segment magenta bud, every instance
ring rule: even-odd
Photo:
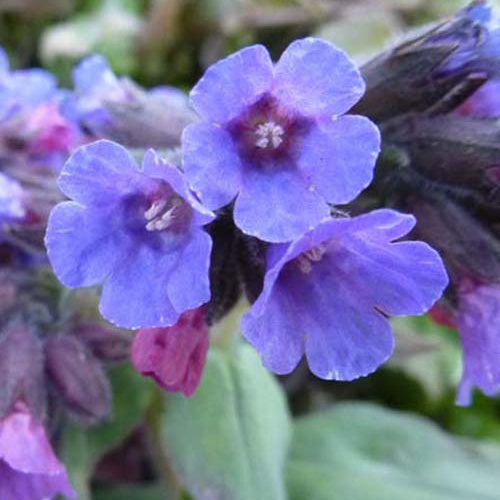
[[[132,347],[132,362],[136,369],[146,376],[152,377],[161,387],[168,391],[177,392],[182,392],[188,397],[194,394],[202,376],[209,344],[209,333],[203,312],[201,308],[185,312],[172,327],[143,329],[138,331],[134,339]]]
[[[86,346],[75,337],[67,335],[49,338],[46,343],[47,371],[50,380],[70,412],[85,423],[92,424],[108,416],[111,408],[111,393],[109,383],[105,373],[100,363]]]
[[[2,383],[0,387],[0,416],[4,415],[9,411],[16,401],[21,400],[27,405],[35,416],[42,418],[45,412],[46,396],[42,345],[39,339],[29,331],[23,324],[10,324],[0,335],[0,372],[2,376]]]
[[[111,326],[105,325],[101,323],[84,323],[76,326],[71,333],[87,346],[91,350],[95,357],[106,362],[121,361],[129,358],[132,340],[132,336],[125,332]]]

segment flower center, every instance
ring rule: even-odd
[[[285,132],[282,126],[271,120],[264,123],[260,123],[254,130],[255,138],[255,144],[258,148],[265,149],[276,149],[282,144],[283,140],[283,136]]]
[[[162,231],[172,226],[172,225],[178,218],[182,209],[181,208],[184,204],[184,199],[174,195],[167,199],[163,198],[155,200],[148,209],[144,212],[144,216],[147,222],[146,225],[146,230],[151,231]]]
[[[320,243],[319,245],[299,255],[296,259],[297,264],[300,270],[304,274],[308,274],[312,271],[313,264],[321,261],[325,253],[327,248],[326,243]]]

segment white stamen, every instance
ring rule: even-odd
[[[320,243],[319,245],[299,255],[296,259],[297,264],[301,272],[305,274],[308,274],[312,271],[313,263],[321,261],[321,260],[326,252],[326,243]]]
[[[305,252],[306,257],[312,262],[319,262],[322,258],[325,253],[326,249],[326,245],[323,243]]]
[[[159,199],[154,201],[148,210],[144,212],[144,216],[147,221],[151,221],[152,220],[156,217],[163,211],[167,204],[168,199]]]
[[[262,123],[257,126],[255,130],[255,134],[257,138],[255,142],[256,146],[262,149],[269,148],[276,149],[282,144],[283,140],[284,130],[282,126],[278,124],[273,121],[267,121],[269,122]]]
[[[305,255],[301,254],[297,259],[296,261],[298,266],[300,270],[303,274],[309,274],[312,269],[312,265]]]
[[[176,196],[169,199],[161,199],[154,201],[149,209],[144,214],[145,219],[148,221],[145,227],[149,231],[161,231],[168,228],[174,220],[176,215],[176,209],[183,204],[183,200]]]

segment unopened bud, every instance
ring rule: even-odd
[[[2,383],[0,387],[0,417],[10,410],[15,401],[22,400],[29,407],[31,412],[39,418],[43,417],[45,410],[46,398],[42,343],[36,336],[29,332],[25,325],[14,323],[7,326],[0,336],[0,372],[2,376]]]
[[[111,117],[110,123],[105,130],[106,137],[133,148],[145,148],[149,147],[162,148],[169,148],[179,145],[182,132],[185,127],[195,119],[194,112],[189,108],[187,96],[183,95],[181,91],[174,89],[159,89],[147,92],[137,88],[135,101],[120,102],[106,101],[104,105]]]
[[[84,422],[89,424],[94,423],[108,416],[110,412],[111,402],[111,393],[108,380],[102,366],[86,346],[75,337],[67,335],[49,338],[46,343],[47,370],[50,380],[64,402],[69,411]]]
[[[475,205],[482,205],[486,207],[496,207],[500,212],[500,184],[497,173],[500,162],[500,121],[496,119],[468,117],[452,114],[429,117],[422,115],[406,115],[384,126],[386,140],[391,144],[401,148],[410,159],[409,166],[420,178],[445,186],[453,195],[472,198]]]
[[[129,357],[132,340],[132,336],[111,326],[105,325],[101,323],[87,323],[77,325],[70,333],[75,336],[91,350],[95,357],[105,362],[122,361]]]
[[[135,336],[132,348],[132,361],[136,369],[146,376],[152,377],[161,387],[168,391],[181,392],[190,397],[195,391],[200,381],[206,360],[206,356],[209,345],[209,333],[202,309],[200,308],[188,311],[181,316],[176,324],[170,327],[145,329],[139,330]]]
[[[68,100],[66,106],[69,113],[75,116],[88,131],[96,136],[111,139],[131,148],[167,148],[179,145],[182,131],[186,125],[195,120],[194,111],[189,107],[187,96],[182,92],[174,88],[162,87],[146,91],[128,79],[114,75],[106,59],[99,55],[94,55],[85,59],[75,68],[74,75],[76,93],[74,97]]]

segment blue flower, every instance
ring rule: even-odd
[[[173,325],[184,311],[195,308],[208,301],[210,297],[208,273],[212,240],[201,227],[213,219],[213,215],[198,202],[189,191],[180,171],[162,160],[152,150],[145,154],[141,170],[125,148],[113,142],[103,140],[78,148],[64,166],[59,179],[59,187],[72,201],[62,202],[54,208],[49,219],[46,240],[48,256],[56,274],[63,284],[71,288],[104,284],[100,304],[101,315],[115,324],[128,328],[166,326]]]
[[[368,119],[358,116],[341,116],[357,102],[364,92],[364,83],[356,67],[345,53],[326,42],[311,37],[292,43],[274,66],[266,49],[259,45],[245,48],[210,67],[191,93],[191,103],[203,120],[184,129],[182,144],[185,173],[196,193],[210,209],[216,209],[234,201],[234,219],[239,228],[246,233],[271,242],[291,241],[330,215],[329,203],[340,204],[349,202],[370,183],[379,148],[380,139],[378,130]]]
[[[347,381],[371,373],[392,354],[394,340],[387,316],[424,314],[441,295],[448,282],[447,275],[439,255],[425,243],[414,241],[392,242],[408,233],[415,224],[415,218],[385,208],[353,218],[332,219],[323,223],[290,244],[271,245],[268,251],[268,262],[263,291],[241,322],[243,334],[260,353],[265,366],[279,374],[286,374],[292,371],[305,353],[311,371],[320,378]]]

